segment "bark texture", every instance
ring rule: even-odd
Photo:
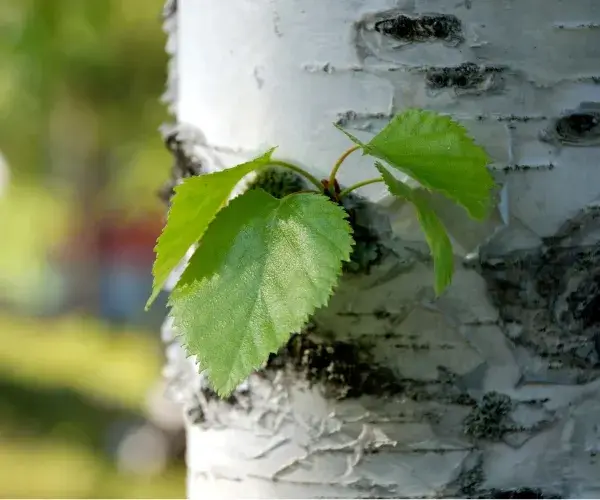
[[[322,177],[346,143],[330,123],[334,120],[357,133],[376,132],[396,111],[415,106],[447,112],[463,122],[494,158],[493,171],[502,188],[498,209],[486,225],[477,226],[439,199],[435,199],[457,244],[455,281],[437,301],[432,291],[433,273],[427,249],[410,207],[388,201],[378,189],[364,190],[365,200],[353,199],[358,250],[331,303],[260,372],[254,375],[226,402],[213,397],[192,360],[186,359],[167,320],[163,332],[169,359],[166,373],[176,397],[185,404],[188,423],[188,490],[190,498],[348,498],[389,497],[588,498],[600,495],[600,377],[600,181],[600,71],[600,7],[592,0],[489,0],[454,2],[443,0],[273,0],[265,2],[181,0],[167,12],[167,30],[179,46],[172,63],[170,101],[180,124],[175,132],[182,160],[194,165],[190,175],[222,168],[276,144],[280,155],[300,162]],[[341,174],[346,185],[366,177],[367,163],[356,157]]]

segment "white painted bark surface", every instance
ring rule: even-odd
[[[444,219],[457,242],[457,272],[453,286],[441,299],[434,300],[432,271],[411,209],[389,202],[380,186],[360,192],[386,208],[393,231],[386,244],[395,250],[367,274],[346,276],[329,307],[315,318],[315,329],[351,343],[370,339],[375,364],[387,368],[407,389],[386,397],[367,396],[335,400],[286,371],[273,381],[254,375],[235,406],[205,399],[199,388],[200,381],[176,344],[169,346],[171,378],[179,377],[178,392],[190,411],[188,430],[189,497],[193,498],[410,497],[493,495],[520,488],[536,488],[546,495],[580,498],[600,495],[600,465],[595,458],[600,449],[600,387],[595,326],[576,314],[599,291],[587,282],[598,271],[595,248],[598,238],[594,206],[600,198],[599,131],[591,102],[600,103],[600,3],[593,0],[490,0],[451,2],[444,0],[227,0],[179,0],[176,36],[177,120],[200,131],[195,150],[208,169],[226,168],[276,145],[278,157],[298,162],[322,178],[349,141],[331,125],[337,119],[359,135],[376,132],[394,112],[413,106],[452,113],[493,156],[495,175],[504,188],[501,208],[484,227],[477,227],[443,204]],[[405,15],[418,18],[425,14],[451,14],[459,19],[463,41],[402,42],[373,30],[373,21]],[[562,115],[580,108],[588,111],[586,128],[556,142],[539,140]],[[480,78],[433,90],[431,73],[466,63],[480,64]],[[343,167],[339,180],[347,185],[375,174],[368,161],[355,155]],[[465,268],[461,257],[481,245],[479,265]],[[540,273],[554,276],[558,285],[550,294],[541,289]],[[550,257],[543,252],[552,237],[561,236]],[[173,339],[167,323],[164,338]],[[372,222],[382,232],[386,223]]]

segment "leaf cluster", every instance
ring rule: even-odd
[[[350,260],[353,245],[352,230],[340,199],[355,189],[372,182],[384,182],[391,194],[413,204],[430,248],[434,264],[436,293],[441,294],[452,280],[454,260],[451,241],[442,223],[424,195],[424,190],[437,191],[463,207],[472,218],[482,221],[489,210],[494,182],[487,168],[488,156],[468,135],[464,127],[447,117],[428,111],[412,109],[395,116],[387,126],[366,144],[344,130],[355,146],[342,155],[334,167],[330,178],[320,182],[299,167],[272,158],[274,149],[255,159],[220,172],[189,178],[176,187],[167,222],[155,248],[154,285],[148,308],[173,270],[194,245],[195,250],[168,301],[175,325],[189,354],[196,356],[218,394],[226,397],[253,371],[263,366],[269,356],[287,342],[291,334],[299,332],[316,309],[326,305],[341,274],[343,262]],[[252,189],[231,200],[235,186],[251,172],[261,173],[274,164],[303,174],[316,187],[316,191],[289,194],[279,199],[261,189]],[[345,158],[356,149],[372,157],[381,176],[340,190],[335,175]],[[406,174],[420,185],[413,189],[392,174],[393,170]]]

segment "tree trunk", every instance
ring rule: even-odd
[[[353,270],[346,273],[329,306],[317,314],[302,337],[294,337],[286,349],[224,402],[215,398],[175,340],[167,321],[163,334],[170,344],[167,374],[178,397],[185,403],[188,420],[188,493],[191,498],[439,497],[443,496],[508,498],[593,497],[600,495],[600,430],[600,303],[599,200],[600,80],[600,8],[591,0],[398,0],[227,0],[181,0],[166,13],[173,57],[168,96],[180,125],[180,139],[206,171],[221,170],[278,145],[277,157],[298,162],[322,178],[349,143],[331,124],[335,121],[359,135],[377,132],[395,112],[411,107],[430,108],[459,118],[492,156],[494,176],[503,187],[497,211],[487,223],[478,226],[440,199],[435,200],[455,241],[457,270],[452,287],[436,301],[428,250],[409,207],[391,202],[378,184],[359,191],[368,202],[357,201],[359,257]],[[339,180],[347,186],[375,173],[367,159],[355,154],[342,168]]]

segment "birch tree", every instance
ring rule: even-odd
[[[179,0],[166,6],[166,22],[171,60],[166,99],[178,124],[164,132],[175,159],[171,187],[185,177],[219,171],[244,162],[277,145],[279,158],[299,164],[318,179],[325,178],[339,154],[351,144],[332,122],[367,141],[397,113],[414,107],[446,114],[462,124],[491,157],[489,169],[500,188],[494,209],[483,224],[473,221],[455,205],[434,194],[429,199],[453,240],[455,274],[451,286],[437,298],[431,256],[412,204],[392,199],[382,184],[365,186],[353,197],[355,256],[329,303],[260,370],[250,376],[227,398],[219,398],[181,345],[169,319],[162,328],[169,360],[166,372],[174,393],[185,405],[188,437],[189,498],[331,498],[398,497],[579,498],[599,495],[598,465],[600,404],[598,287],[599,109],[600,6],[589,0],[491,0],[450,2],[439,0],[294,0],[246,1]],[[352,154],[338,173],[341,186],[350,186],[375,173],[372,160]],[[292,179],[259,178],[262,188],[287,190]],[[172,287],[179,274],[175,271],[166,287]]]

